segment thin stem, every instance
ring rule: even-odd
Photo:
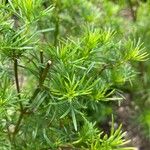
[[[20,112],[20,113],[17,123],[16,122],[15,130],[12,135],[12,142],[14,146],[15,148],[16,146],[16,139],[15,141],[16,136],[19,131],[21,123],[23,119],[23,117],[26,111],[26,109],[21,111]]]
[[[49,60],[47,63],[46,67],[43,71],[40,77],[39,84],[35,90],[30,100],[29,101],[30,104],[33,100],[38,94],[41,90],[43,86],[43,84],[47,76],[50,66],[52,62]]]
[[[43,71],[42,76],[41,74],[41,79],[39,84],[40,88],[43,84],[46,78],[48,72],[51,64],[52,62],[49,60],[47,63],[46,67]]]
[[[41,49],[40,54],[40,61],[42,65],[44,62],[43,51]]]
[[[39,73],[39,85],[42,78],[43,67],[44,59],[43,55],[43,51],[41,49],[40,54],[40,61],[41,65]]]
[[[14,67],[15,79],[16,87],[18,95],[18,99],[21,100],[20,89],[19,83],[18,72],[18,61],[16,57],[14,60]],[[13,134],[13,139],[15,142],[15,137],[19,130],[20,125],[23,118],[24,110],[23,111],[23,106],[21,101],[19,101],[20,107],[20,114],[18,120],[16,124],[14,133]]]
[[[15,79],[16,89],[18,94],[16,95],[18,95],[18,99],[20,100],[21,99],[20,90],[19,82],[18,73],[18,61],[16,57],[14,60],[14,67]],[[20,107],[20,109],[23,110],[23,107],[21,102],[20,102],[19,100]]]

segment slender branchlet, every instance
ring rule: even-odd
[[[40,63],[43,64],[44,62],[43,51],[41,49],[40,54]]]
[[[16,57],[14,60],[14,66],[15,80],[16,87],[18,95],[19,102],[20,106],[20,114],[18,120],[16,124],[15,129],[13,133],[13,139],[14,139],[19,130],[20,125],[23,118],[24,112],[22,102],[19,100],[21,100],[20,89],[19,83],[18,72],[18,60]]]
[[[50,66],[52,62],[49,60],[47,63],[47,64],[45,68],[46,69],[43,69],[42,73],[41,73],[38,87],[36,88],[29,102],[30,103],[38,94],[41,90],[43,86],[43,84],[47,76]]]
[[[52,62],[49,60],[47,63],[47,64],[44,70],[43,71],[42,76],[41,74],[41,79],[39,85],[40,88],[43,84],[46,78],[48,72],[51,64]]]
[[[40,54],[40,60],[41,66],[39,72],[39,85],[42,77],[43,69],[44,58],[43,55],[43,51],[41,49]]]
[[[23,111],[23,107],[22,104],[20,100],[21,99],[20,90],[19,82],[18,73],[18,60],[16,57],[14,60],[14,68],[15,80],[16,88],[19,101],[21,111],[22,109]]]

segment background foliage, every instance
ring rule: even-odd
[[[135,112],[133,118],[141,128],[144,137],[149,137],[150,121],[149,102],[148,55],[145,49],[149,48],[149,6],[150,1],[126,1],[120,0],[116,1],[106,0],[26,0],[7,0],[9,1],[0,0],[0,7],[0,88],[0,148],[5,150],[12,149],[18,150],[23,149],[33,149],[37,150],[46,149],[73,149],[106,150],[132,150],[136,148],[126,146],[128,142],[121,125],[116,127],[114,122],[114,118],[110,119],[111,115],[117,112],[114,108],[118,108],[125,98],[123,93],[131,93],[133,105],[132,108]],[[111,126],[108,127],[105,133],[102,125],[111,121]],[[115,117],[117,121],[117,114]]]

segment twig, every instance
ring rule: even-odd
[[[49,60],[47,63],[46,67],[43,71],[40,77],[39,84],[35,90],[32,96],[29,101],[30,104],[35,97],[36,97],[41,90],[43,86],[43,84],[47,76],[50,66],[52,62]]]
[[[44,66],[42,66],[44,62],[43,51],[41,49],[40,54],[40,61],[41,65],[39,73],[39,84],[42,77],[43,67]]]
[[[40,61],[42,65],[44,62],[43,51],[41,49],[40,54]]]
[[[16,57],[14,60],[14,67],[15,79],[16,89],[18,94],[16,95],[18,95],[18,99],[20,100],[21,98],[20,93],[20,89],[18,75],[18,61]],[[19,101],[20,106],[20,109],[23,110],[23,107],[21,102]]]
[[[24,112],[23,106],[21,101],[19,100],[21,100],[20,89],[18,75],[18,61],[16,57],[14,60],[14,67],[15,79],[16,87],[18,95],[19,102],[20,106],[20,114],[18,120],[16,124],[14,133],[13,134],[13,140],[14,140],[17,133],[18,133],[21,122],[23,118]]]
[[[46,78],[48,72],[51,64],[52,62],[49,60],[47,63],[46,67],[43,71],[42,76],[41,74],[41,79],[39,85],[40,88],[43,84]]]

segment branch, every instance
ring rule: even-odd
[[[45,68],[40,76],[39,84],[35,90],[29,101],[30,104],[32,101],[38,94],[41,90],[41,89],[43,86],[43,84],[47,76],[50,66],[52,63],[50,60],[47,62],[46,68]]]
[[[20,106],[20,113],[19,118],[16,124],[14,133],[13,134],[13,139],[14,139],[16,134],[18,133],[21,122],[23,118],[24,112],[22,102],[20,101],[21,99],[20,93],[20,89],[18,75],[18,61],[16,57],[14,60],[14,67],[15,79],[16,87],[18,95],[19,102]]]
[[[43,84],[46,78],[48,72],[51,64],[52,62],[49,60],[47,63],[46,67],[43,71],[42,76],[41,74],[41,79],[39,85],[40,88]]]
[[[41,49],[40,54],[40,61],[42,65],[44,62],[43,51]]]
[[[16,95],[18,95],[18,99],[20,100],[21,99],[20,92],[19,80],[18,75],[18,61],[16,57],[14,60],[14,67],[15,79],[16,89],[18,94]],[[21,102],[19,101],[19,105],[20,103],[20,109],[23,110],[23,107]]]
[[[44,62],[43,52],[41,49],[40,54],[40,62],[42,66]],[[40,81],[42,78],[43,66],[40,67],[39,76],[39,83],[40,85]]]

